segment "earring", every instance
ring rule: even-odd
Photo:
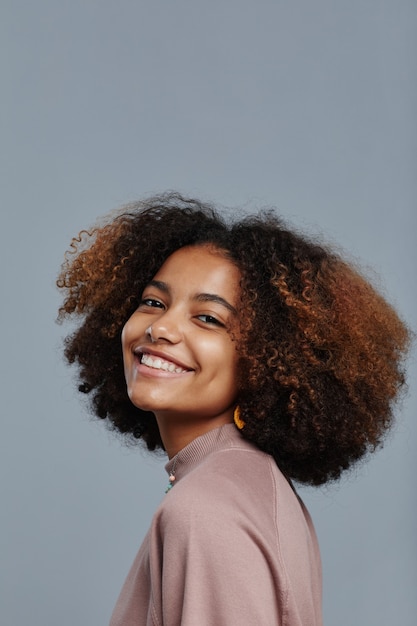
[[[241,419],[240,414],[240,409],[238,405],[235,409],[234,414],[234,422],[238,429],[241,430],[244,428],[245,424],[245,422]]]

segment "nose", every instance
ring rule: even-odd
[[[153,322],[151,326],[151,334],[153,342],[158,342],[177,343],[182,340],[183,332],[183,317],[178,310],[172,308],[165,311],[155,320]]]

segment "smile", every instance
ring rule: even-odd
[[[184,369],[175,364],[160,357],[154,357],[149,354],[142,354],[140,358],[141,364],[145,365],[150,368],[178,374],[188,372]]]

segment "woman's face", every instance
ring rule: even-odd
[[[240,273],[237,267],[212,246],[206,245],[179,249],[168,258],[143,292],[139,307],[125,324],[122,335],[122,343],[125,375],[129,397],[134,405],[144,410],[152,411],[157,417],[174,418],[183,422],[191,420],[213,424],[213,420],[219,423],[232,421],[237,392],[237,360],[236,343],[231,339],[230,328],[237,327],[237,307]],[[147,331],[151,327],[151,337]]]

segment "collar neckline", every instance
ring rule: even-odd
[[[241,434],[233,423],[228,423],[207,432],[195,439],[182,449],[166,463],[165,469],[169,476],[174,476],[175,483],[179,480],[195,467],[201,463],[207,455],[234,442],[244,442]]]

